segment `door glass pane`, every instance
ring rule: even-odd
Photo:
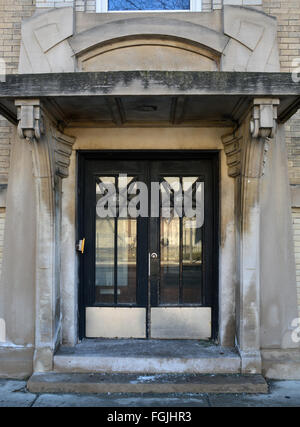
[[[177,177],[164,177],[160,187],[161,193],[160,202],[161,200],[160,239],[161,263],[160,304],[202,304],[202,234],[204,199],[204,183],[200,181],[199,177],[187,177],[179,176]]]
[[[117,253],[118,259],[117,273],[118,281],[117,279],[118,287],[118,303],[136,303],[136,260],[137,238],[137,224],[135,219],[126,219],[118,218],[118,249]]]
[[[202,228],[193,228],[196,224],[196,220],[191,220],[187,218],[183,218],[183,255],[182,280],[183,290],[182,303],[191,304],[200,304],[202,301],[201,289],[202,291]]]
[[[175,218],[171,219],[167,218],[161,218],[161,271],[160,294],[160,304],[179,304],[179,255],[180,257],[179,248],[179,241],[180,233],[179,235],[180,225],[179,218]]]
[[[97,177],[96,182],[96,267],[95,275],[96,303],[103,304],[136,304],[136,286],[137,282],[136,269],[137,237],[137,219],[126,218],[126,211],[124,214],[124,206],[126,209],[128,187],[134,178],[121,175],[118,177]],[[112,195],[109,200],[108,195]]]
[[[134,10],[190,10],[190,0],[108,0],[108,10],[111,11]]]
[[[190,206],[185,206],[185,213],[189,212],[189,216],[193,214],[193,217],[183,218],[182,238],[183,242],[182,248],[183,252],[182,261],[182,304],[202,304],[202,232],[204,205],[204,183],[200,181],[199,177],[183,177],[183,190],[187,193],[186,203]]]
[[[114,246],[115,224],[115,220],[112,218],[100,218],[96,217],[96,268],[95,275],[96,297],[96,303],[114,303]]]

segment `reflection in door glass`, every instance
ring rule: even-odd
[[[202,228],[192,228],[191,226],[195,220],[190,222],[189,218],[183,218],[183,241],[182,282],[183,288],[182,303],[190,304],[197,303],[201,303],[202,259]],[[186,226],[188,221],[188,227]]]
[[[160,304],[193,304],[200,305],[202,302],[202,284],[203,279],[202,260],[202,237],[203,230],[199,223],[199,217],[202,218],[204,207],[204,184],[199,177],[164,177],[160,187],[161,191],[160,245],[161,257],[160,296]],[[189,213],[189,217],[183,215],[187,209]],[[186,192],[183,198],[182,190]],[[201,207],[198,205],[200,200]],[[201,219],[200,224],[204,222]]]
[[[124,183],[124,177],[97,177],[96,182],[96,205],[101,198],[105,197],[107,193],[106,184],[113,184],[119,193],[119,198],[116,198],[116,208],[117,216],[112,218],[108,217],[103,218],[98,215],[96,210],[96,236],[95,240],[96,250],[95,286],[96,290],[96,304],[136,304],[136,282],[137,284],[136,269],[137,235],[137,219],[119,218],[119,210],[118,201],[124,205],[124,196],[126,193],[126,185],[129,186],[134,177],[127,177]],[[109,208],[106,212],[110,213]]]
[[[115,220],[112,218],[96,218],[96,269],[95,274],[96,296],[96,303],[114,303],[114,246]]]
[[[136,232],[136,219],[118,219],[118,249],[117,253],[118,261],[117,267],[118,289],[119,292],[118,297],[118,303],[136,303],[136,249],[137,245]]]
[[[179,248],[179,218],[161,218],[161,273],[160,296],[160,302],[163,304],[179,304],[179,255],[180,257]]]

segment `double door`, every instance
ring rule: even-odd
[[[79,239],[85,239],[84,251],[79,255],[81,275],[80,314],[81,336],[93,338],[209,339],[215,331],[217,308],[216,228],[217,172],[216,156],[212,153],[203,154],[195,153],[143,153],[135,154],[135,159],[129,152],[107,153],[102,151],[100,156],[94,153],[82,154],[80,160],[80,193],[79,214],[80,220]]]

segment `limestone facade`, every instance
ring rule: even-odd
[[[182,146],[179,136],[186,140],[185,149],[199,147],[198,142],[202,138],[201,149],[216,149],[221,151],[221,211],[220,296],[220,342],[224,345],[233,345],[236,336],[242,361],[242,371],[248,373],[261,372],[263,368],[261,349],[285,349],[298,348],[291,341],[291,322],[297,315],[294,259],[292,249],[291,206],[293,215],[297,276],[299,284],[299,175],[298,170],[299,118],[295,117],[287,125],[285,138],[283,125],[277,125],[277,109],[279,99],[256,98],[238,130],[202,128],[192,128],[188,131],[167,129],[162,134],[158,128],[139,130],[137,135],[143,135],[143,147],[153,147],[153,133],[160,148],[168,148],[170,137],[174,138],[173,148]],[[13,10],[8,7],[3,11],[4,25],[0,33],[4,57],[9,58],[7,72],[27,74],[62,72],[157,69],[185,71],[202,70],[212,71],[263,72],[291,71],[293,59],[300,55],[298,43],[300,30],[298,1],[285,2],[273,0],[203,1],[203,13],[177,13],[172,16],[163,13],[96,14],[96,1],[71,1],[17,2]],[[8,211],[12,213],[21,205],[32,201],[28,220],[18,223],[16,232],[33,243],[25,257],[17,241],[10,245],[6,237],[8,256],[22,258],[13,275],[6,261],[0,289],[11,304],[27,304],[30,308],[24,320],[20,314],[13,319],[2,302],[0,310],[8,320],[8,342],[23,349],[27,364],[23,370],[48,371],[52,369],[54,351],[60,343],[75,345],[77,338],[77,315],[75,233],[76,189],[76,150],[118,148],[138,149],[139,143],[135,129],[123,129],[121,135],[118,129],[103,129],[100,144],[98,138],[99,129],[84,129],[74,126],[62,132],[56,129],[49,113],[37,99],[30,102],[20,99],[15,102],[18,109],[18,132],[2,120],[3,147],[0,151],[0,175],[3,193],[0,215],[5,215],[5,196],[10,161],[10,188],[22,187],[25,191],[10,195]],[[26,268],[28,274],[23,295],[17,295],[17,282]],[[276,236],[267,218],[279,211]],[[279,240],[288,259],[283,259],[280,252],[269,253],[269,247],[275,247]],[[26,112],[30,111],[33,121],[28,135]],[[290,183],[287,176],[285,141],[288,149]],[[231,151],[233,145],[241,157],[237,165]],[[20,20],[35,13],[35,5],[38,11],[32,18],[23,22],[21,34]],[[11,295],[7,289],[11,279],[16,284]],[[270,200],[275,181],[278,198]],[[281,295],[280,283],[286,283],[285,296]],[[7,227],[13,227],[13,217],[7,217]],[[157,42],[157,33],[166,40],[163,44]],[[261,240],[262,235],[269,236],[268,244]],[[28,267],[31,258],[36,258],[36,264]],[[25,145],[24,138],[32,139],[32,144]],[[292,199],[289,193],[289,184],[293,186]],[[17,329],[25,320],[25,330]],[[233,210],[234,203],[240,209],[238,213]],[[60,278],[55,274],[61,264]],[[154,56],[143,55],[148,49]],[[45,129],[40,125],[43,115]],[[239,292],[235,288],[236,282],[240,284]],[[113,43],[113,50],[106,47]],[[63,238],[57,242],[60,232]],[[279,28],[274,17],[278,18]]]
[[[0,2],[0,57],[5,67],[5,71],[1,66],[0,74],[2,75],[3,71],[8,74],[13,74],[18,72],[18,68],[21,42],[21,24],[22,20],[28,18],[34,13],[36,8],[35,1],[29,0],[18,0],[16,1],[4,0]],[[0,189],[1,211],[1,218],[2,228],[4,228],[5,220],[5,201],[10,162],[10,155],[12,126],[0,115]],[[3,239],[1,239],[0,248],[0,263],[2,263]]]
[[[294,0],[284,1],[282,0],[263,0],[263,10],[267,13],[277,18],[278,24],[278,41],[280,52],[280,57],[281,71],[286,72],[292,72],[294,68],[293,61],[299,66],[300,48],[300,0]],[[292,204],[294,227],[295,257],[296,257],[296,269],[298,292],[298,301],[300,301],[300,237],[298,227],[300,204],[299,206],[300,198],[299,194],[300,192],[300,112],[298,111],[286,126],[286,140],[288,151],[289,172],[292,194]],[[300,303],[299,305],[299,313],[300,311]]]

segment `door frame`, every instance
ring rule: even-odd
[[[85,164],[87,160],[153,160],[178,160],[178,158],[188,160],[194,160],[198,159],[211,161],[212,171],[212,184],[213,192],[212,203],[213,217],[212,221],[213,225],[212,246],[212,284],[213,288],[212,293],[212,339],[217,341],[219,329],[219,225],[220,221],[219,200],[220,174],[219,176],[220,150],[77,150],[77,196],[76,203],[77,207],[76,234],[76,242],[83,238],[84,220],[84,215],[83,202],[85,194]],[[84,302],[84,280],[83,259],[81,255],[78,255],[78,278],[79,282],[78,287],[78,331],[79,339],[85,338],[86,316]]]

